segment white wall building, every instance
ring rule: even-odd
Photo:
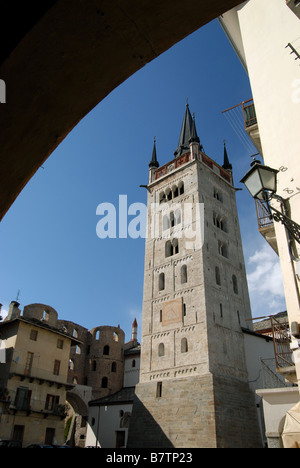
[[[249,0],[236,7],[219,18],[222,26],[249,76],[256,112],[262,155],[266,165],[279,170],[277,194],[286,200],[285,204],[291,219],[300,225],[300,167],[299,163],[300,145],[299,133],[300,113],[300,60],[295,60],[300,51],[300,25],[299,18],[287,5],[285,0]],[[290,325],[295,321],[296,329],[300,324],[299,268],[299,244],[290,241],[285,228],[279,223],[274,223],[278,252],[280,260],[288,314]],[[298,382],[300,378],[300,362],[298,336],[293,343]],[[295,0],[290,0],[294,10],[300,9]],[[276,202],[275,207],[283,211],[281,204]]]

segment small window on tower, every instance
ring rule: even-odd
[[[216,188],[214,188],[214,190],[213,195],[215,199],[221,202],[223,201],[223,199],[221,191],[220,191]]]
[[[186,265],[182,265],[181,270],[181,284],[187,283],[187,267]]]
[[[181,353],[187,353],[188,351],[188,342],[186,338],[183,338],[181,341]]]
[[[237,278],[234,274],[232,277],[233,286],[233,290],[235,294],[238,294],[238,285]]]
[[[156,396],[157,398],[161,398],[162,396],[162,382],[157,382]]]
[[[220,286],[221,285],[221,281],[220,270],[218,266],[215,267],[215,272],[216,284]]]
[[[165,355],[165,348],[163,343],[160,343],[158,349],[158,356],[161,357]]]
[[[218,250],[220,255],[226,258],[228,258],[228,248],[226,243],[221,241],[218,241]]]
[[[165,289],[165,275],[164,273],[160,273],[159,278],[159,291],[161,291]]]

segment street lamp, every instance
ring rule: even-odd
[[[280,222],[285,225],[290,235],[300,244],[300,226],[292,220],[286,215],[287,210],[285,204],[285,200],[280,196],[276,194],[277,188],[277,175],[279,171],[270,167],[262,165],[260,161],[254,160],[251,165],[251,169],[247,173],[239,182],[244,183],[253,198],[266,202],[270,217],[272,219],[277,222]],[[271,199],[276,199],[281,202],[284,208],[285,214],[279,211],[270,204]]]

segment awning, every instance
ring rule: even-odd
[[[286,417],[284,428],[282,435],[282,439],[284,448],[300,448],[300,401],[292,409],[287,412]]]

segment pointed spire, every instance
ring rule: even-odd
[[[226,146],[226,142],[224,139],[224,163],[222,167],[226,170],[228,171],[232,171],[232,165],[230,164],[227,152]]]
[[[190,150],[190,146],[189,146],[191,142],[200,142],[196,129],[195,121],[192,117],[189,107],[188,102],[186,105],[186,109],[181,130],[180,137],[177,149],[174,153],[175,157],[178,157]]]
[[[132,330],[131,341],[133,341],[137,340],[137,330],[138,326],[136,318],[135,318],[133,323],[132,326]]]
[[[189,141],[189,143],[191,143],[195,142],[200,143],[200,140],[197,134],[195,119],[195,114],[193,114],[193,120],[192,124],[191,137]]]
[[[157,160],[156,142],[156,136],[154,139],[154,145],[152,154],[152,158],[149,164],[149,168],[158,168],[159,166],[159,164]]]

